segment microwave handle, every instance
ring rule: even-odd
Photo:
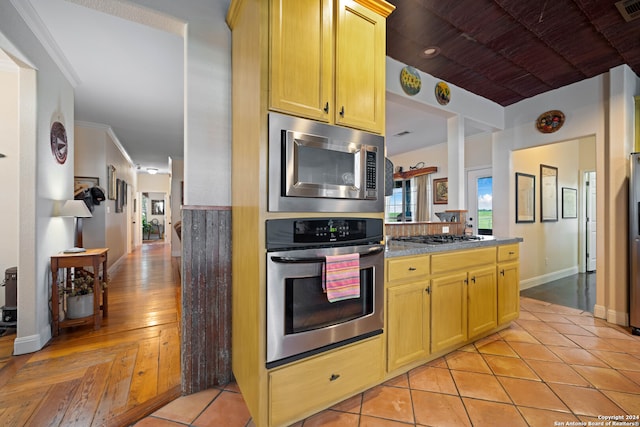
[[[282,263],[287,263],[291,264],[296,263],[322,263],[327,260],[323,257],[304,258],[290,257],[272,256],[271,259],[273,262]],[[380,246],[370,249],[364,253],[360,253],[360,257],[365,257],[375,255],[380,253],[384,251],[384,246]]]

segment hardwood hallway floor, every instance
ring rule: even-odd
[[[144,244],[128,256],[110,273],[109,296],[109,316],[103,319],[101,330],[94,331],[92,326],[65,329],[41,350],[32,354],[11,357],[12,337],[0,337],[0,426],[125,426],[180,396],[180,363],[179,314],[180,282],[177,259],[172,259],[168,243]]]

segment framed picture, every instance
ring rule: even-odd
[[[516,173],[516,207],[516,223],[531,223],[535,222],[535,176],[533,175],[521,173]]]
[[[558,221],[558,196],[557,192],[558,184],[558,168],[541,164],[540,169],[541,188],[540,189],[541,199],[540,203],[541,215],[541,222],[549,222]]]
[[[107,191],[108,195],[107,194],[108,199],[112,200],[116,200],[117,194],[116,168],[112,165],[107,165],[108,179],[108,187]]]
[[[433,179],[433,204],[448,204],[448,178],[441,178],[439,179]]]
[[[122,182],[120,179],[116,179],[116,186],[115,184],[116,194],[115,213],[120,213],[122,212],[123,204],[122,187]]]
[[[164,200],[152,200],[151,203],[151,214],[154,215],[164,215]]]
[[[562,218],[577,218],[577,189],[562,187]]]
[[[126,181],[122,180],[120,182],[120,188],[121,206],[123,207],[127,205],[127,185]]]
[[[87,177],[75,176],[74,179],[74,196],[78,195],[79,193],[95,186],[99,186],[99,177]]]

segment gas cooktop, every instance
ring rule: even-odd
[[[454,243],[483,240],[489,236],[466,235],[437,234],[435,235],[427,235],[405,236],[392,238],[393,241],[402,242],[426,244],[434,245],[441,244]]]

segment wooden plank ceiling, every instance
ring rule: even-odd
[[[387,20],[387,56],[421,70],[435,77],[506,106],[535,95],[604,73],[617,66],[626,63],[640,76],[640,19],[626,22],[612,0],[390,0],[397,7]],[[423,57],[422,52],[429,46],[439,47],[439,55],[430,59]]]

